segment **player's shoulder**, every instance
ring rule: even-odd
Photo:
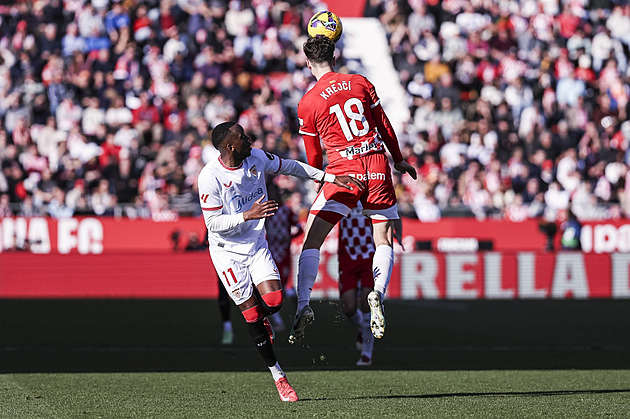
[[[349,73],[344,76],[351,80],[368,80],[368,79],[365,75],[358,73]]]
[[[213,161],[212,160],[208,162],[201,168],[200,175],[203,174],[208,174],[212,172]]]
[[[373,84],[366,76],[362,75],[356,75],[359,76],[360,84],[364,86],[366,89],[371,90],[369,89],[374,89],[374,85]]]
[[[317,86],[317,82],[315,85],[311,86],[311,88],[305,92],[301,99],[299,100],[298,104],[298,108],[308,106],[310,105],[308,104],[314,100],[312,99],[318,97]]]
[[[207,180],[217,178],[217,175],[220,171],[220,164],[218,158],[212,158],[209,162],[204,165],[199,174],[198,178],[201,182],[201,180]]]
[[[247,158],[252,160],[251,161],[250,165],[258,165],[259,170],[268,170],[275,171],[280,163],[281,165],[280,157],[272,153],[265,151],[261,149],[252,149],[251,155]]]
[[[344,80],[349,80],[353,82],[366,83],[370,83],[368,78],[365,76],[361,74],[357,73],[354,73],[350,74],[343,74],[342,76]]]
[[[261,149],[252,149],[251,156],[257,159],[265,161],[265,162],[272,161],[279,159],[279,157],[278,156],[274,154]]]

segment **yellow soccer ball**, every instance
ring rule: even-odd
[[[323,36],[328,38],[335,42],[339,40],[342,34],[343,30],[342,24],[340,18],[332,12],[328,11],[322,11],[315,14],[309,21],[307,31],[309,36],[314,38]]]

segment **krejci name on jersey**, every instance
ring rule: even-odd
[[[320,96],[325,99],[327,99],[335,93],[339,92],[343,90],[351,90],[351,82],[349,81],[342,81],[344,82],[334,83],[332,84],[321,92],[320,91]]]

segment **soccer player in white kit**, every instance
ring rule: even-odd
[[[221,155],[205,165],[198,178],[199,197],[208,233],[210,255],[219,277],[231,298],[240,309],[247,323],[252,339],[271,372],[282,401],[297,401],[298,397],[277,361],[272,345],[272,337],[264,323],[265,317],[279,311],[284,300],[278,270],[269,250],[265,236],[264,222],[266,218],[273,216],[278,207],[278,202],[266,200],[267,192],[265,180],[267,174],[288,174],[303,178],[332,183],[347,189],[364,188],[363,184],[350,176],[326,174],[322,171],[295,160],[285,159],[264,151],[251,148],[250,140],[240,125],[234,122],[223,122],[212,131],[212,142]]]

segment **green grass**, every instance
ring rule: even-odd
[[[279,399],[269,373],[257,372],[36,374],[0,374],[0,418],[114,418],[301,417],[513,417],[628,417],[630,410],[630,370],[554,371],[416,371],[341,371],[289,371],[289,378],[302,400],[297,403],[283,403]]]
[[[0,419],[43,418],[282,418],[327,417],[368,418],[391,417],[559,418],[630,417],[630,304],[626,301],[387,301],[388,329],[385,337],[376,342],[373,367],[363,369],[353,366],[359,355],[354,346],[356,330],[344,319],[337,302],[313,302],[316,318],[302,343],[292,346],[286,342],[287,332],[280,332],[274,345],[279,360],[302,401],[295,403],[281,403],[270,375],[251,342],[244,321],[234,312],[236,342],[227,348],[219,344],[221,326],[215,301],[0,300]],[[287,323],[294,309],[289,305],[286,310]]]

